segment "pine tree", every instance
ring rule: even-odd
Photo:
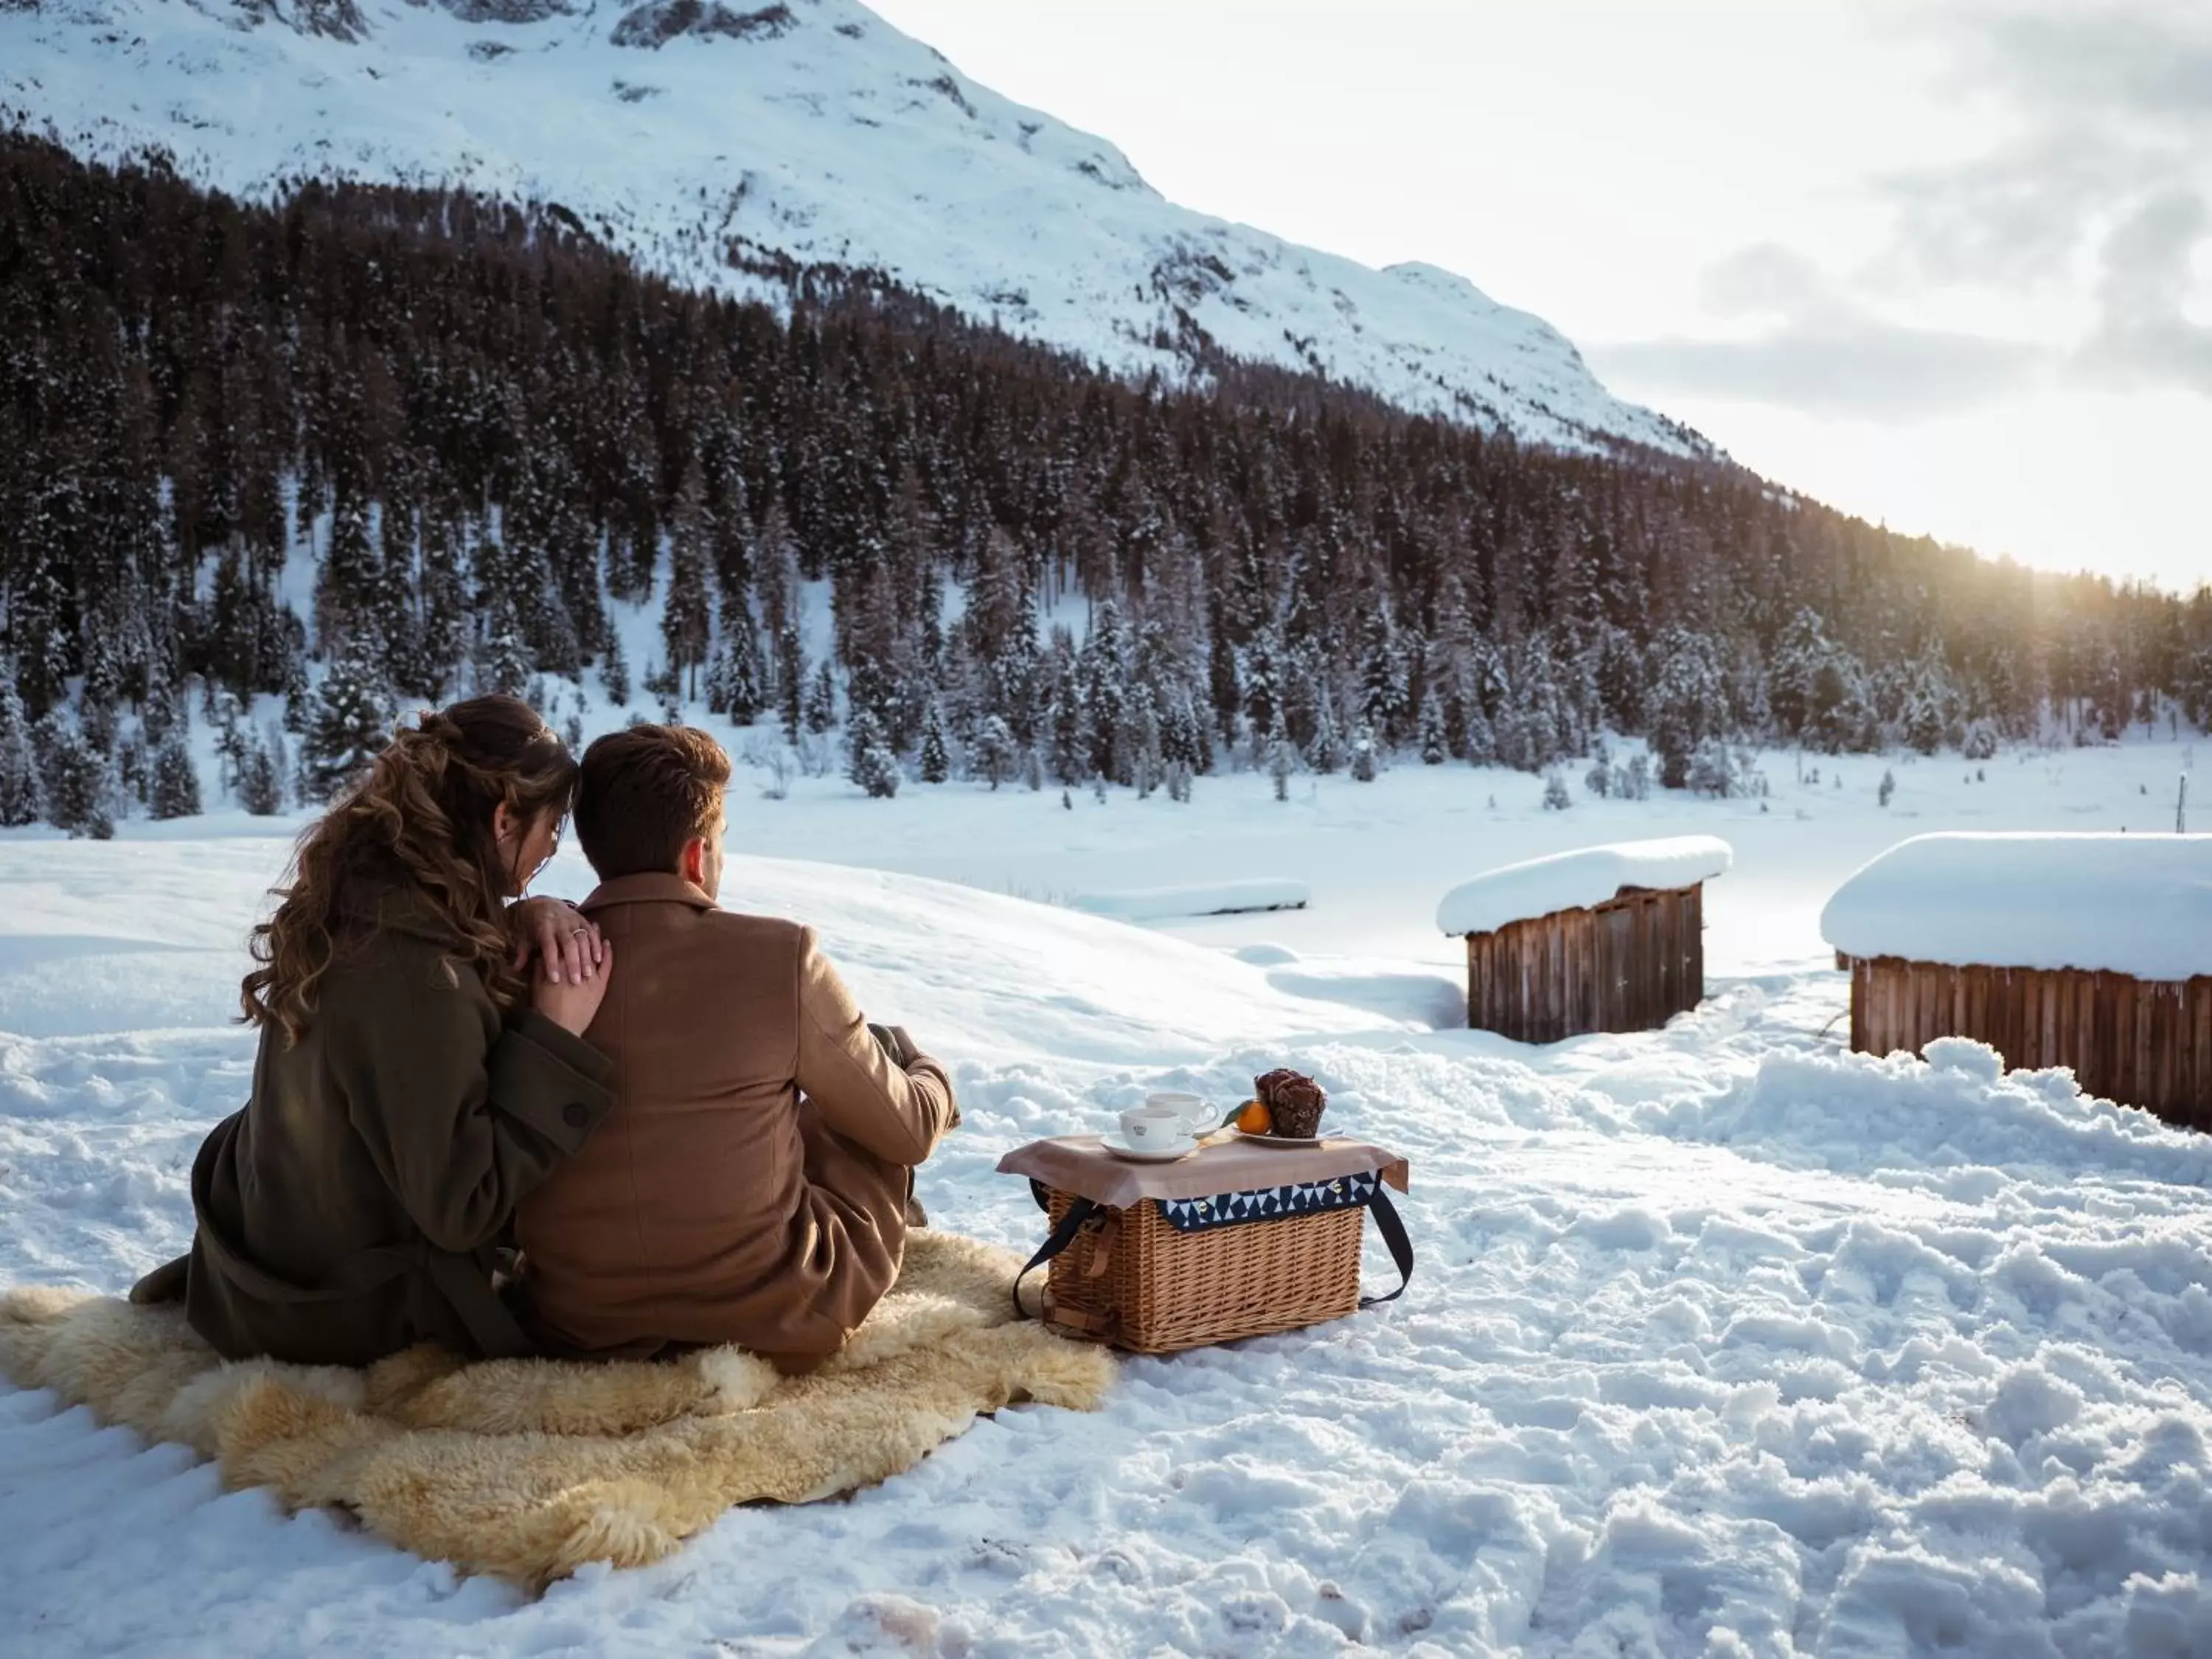
[[[726,644],[721,650],[714,653],[708,667],[704,686],[706,706],[710,714],[726,716],[730,705],[730,671],[729,651]]]
[[[323,649],[337,653],[370,628],[379,579],[379,562],[370,534],[368,501],[349,485],[340,491],[334,505],[329,543],[321,565],[321,580],[317,595],[316,620]]]
[[[241,805],[251,815],[274,816],[283,809],[283,768],[280,751],[262,737],[248,736],[238,778],[237,793]]]
[[[805,658],[796,623],[787,620],[778,629],[776,638],[776,688],[778,709],[786,744],[797,744],[803,725],[803,707],[805,688]]]
[[[830,662],[825,658],[819,665],[814,676],[806,684],[802,720],[806,731],[817,735],[828,732],[836,725],[836,702],[835,680]],[[880,730],[875,735],[881,741]]]
[[[1094,775],[1118,784],[1130,781],[1134,757],[1127,751],[1123,719],[1129,709],[1131,694],[1119,606],[1109,598],[1098,602],[1090,633],[1077,659],[1077,678],[1090,731],[1090,769]]]
[[[58,711],[50,710],[34,730],[33,745],[40,757],[46,822],[75,837],[83,836],[105,841],[113,835],[113,825],[108,811],[109,781],[107,761],[76,732],[64,723]]]
[[[661,723],[672,725],[681,723],[682,677],[673,666],[656,666],[649,670],[641,681],[641,688],[647,695],[659,700]]]
[[[9,606],[9,636],[15,653],[14,679],[30,717],[41,718],[64,695],[70,671],[70,632],[62,613],[68,599],[56,573],[57,564],[33,565],[38,574],[24,583]]]
[[[380,676],[359,645],[348,649],[331,666],[315,696],[303,753],[305,781],[314,799],[330,800],[366,771],[389,741],[389,714],[385,703]]]
[[[140,702],[140,728],[143,737],[158,744],[184,717],[186,703],[176,690],[172,664],[167,649],[155,653],[147,663],[144,691]]]
[[[1571,797],[1564,777],[1557,769],[1547,772],[1541,802],[1543,809],[1548,811],[1564,811],[1571,807]]]
[[[1651,783],[1650,762],[1647,755],[1640,751],[1632,756],[1616,780],[1613,793],[1622,799],[1635,801],[1643,801],[1649,798]]]
[[[118,738],[117,720],[121,672],[109,635],[99,631],[84,643],[86,672],[79,694],[78,732],[91,747],[104,756],[113,756]]]
[[[6,665],[8,672],[0,676],[0,827],[17,827],[37,822],[40,814],[40,782],[23,706],[17,690],[11,664]]]
[[[1372,732],[1364,726],[1354,732],[1351,744],[1350,775],[1356,782],[1373,782],[1377,775],[1376,746]]]
[[[888,799],[896,795],[901,781],[897,758],[886,742],[881,726],[874,714],[864,705],[853,709],[847,728],[848,776],[872,798]]]
[[[633,690],[630,675],[618,633],[610,630],[600,669],[602,687],[612,704],[618,708],[629,705]]]
[[[1387,610],[1378,598],[1371,595],[1364,607],[1361,623],[1359,718],[1379,747],[1395,747],[1401,690],[1401,667]]]
[[[1001,782],[1012,775],[1018,761],[1016,742],[1004,718],[994,714],[985,717],[977,728],[971,760],[974,771],[987,780],[992,790],[997,790]]]
[[[1345,763],[1344,745],[1332,706],[1332,699],[1324,694],[1316,703],[1316,727],[1312,742],[1307,751],[1307,758],[1313,769],[1321,775],[1333,775]]]
[[[1236,741],[1237,720],[1244,702],[1236,648],[1229,633],[1221,601],[1217,594],[1209,600],[1209,692],[1222,743],[1233,745]]]
[[[1710,736],[1700,741],[1688,767],[1686,784],[1692,793],[1717,799],[1728,799],[1741,793],[1736,768],[1723,740]]]
[[[922,781],[932,784],[944,783],[950,775],[950,763],[939,703],[933,697],[926,706],[920,757],[920,775]]]
[[[1087,782],[1091,772],[1091,738],[1077,671],[1072,640],[1064,629],[1056,629],[1050,655],[1050,687],[1047,713],[1046,740],[1049,751],[1049,772],[1053,779],[1065,787]]]
[[[1659,782],[1666,788],[1688,787],[1691,764],[1704,743],[1725,732],[1729,720],[1724,680],[1711,638],[1678,628],[1670,628],[1654,641],[1652,650],[1660,665],[1647,696],[1651,750],[1659,760]]]
[[[760,716],[763,706],[760,660],[750,616],[741,603],[726,613],[726,625],[732,629],[720,662],[726,714],[734,726],[749,726]]]
[[[148,803],[152,817],[161,820],[195,816],[202,811],[198,776],[182,732],[173,730],[155,752]]]
[[[1281,673],[1282,653],[1279,642],[1265,629],[1255,635],[1245,654],[1243,668],[1244,712],[1255,748],[1255,759],[1262,765],[1268,764],[1273,735],[1282,724],[1285,711]]]
[[[686,471],[684,488],[670,525],[671,576],[660,628],[670,670],[684,682],[687,695],[696,697],[696,668],[706,660],[711,637],[711,600],[708,582],[713,528],[703,499],[703,489],[696,460]]]
[[[1444,739],[1442,720],[1435,697],[1425,695],[1420,702],[1419,730],[1421,759],[1425,765],[1440,765],[1449,757],[1449,750]]]
[[[1907,707],[1903,723],[1902,737],[1909,745],[1923,755],[1932,755],[1942,746],[1945,725],[1940,703],[1923,690]]]
[[[434,702],[441,701],[461,667],[467,641],[467,598],[460,566],[459,537],[442,516],[424,515],[421,547],[421,574],[418,586],[420,623],[415,632],[414,679],[402,689]]]
[[[1493,726],[1479,705],[1469,705],[1466,712],[1467,724],[1464,757],[1470,764],[1480,766],[1493,764],[1498,760],[1498,747]]]
[[[1287,802],[1289,781],[1296,770],[1296,749],[1279,723],[1267,744],[1267,763],[1273,787],[1273,798],[1279,802]]]
[[[477,652],[477,687],[479,695],[493,693],[521,697],[533,672],[534,661],[523,640],[514,605],[502,594],[495,600],[485,626],[485,637]]]

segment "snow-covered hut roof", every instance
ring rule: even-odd
[[[1686,836],[1595,846],[1537,858],[1492,870],[1450,890],[1439,903],[1436,923],[1445,934],[1481,933],[1564,910],[1590,908],[1611,901],[1625,888],[1662,890],[1685,888],[1722,875],[1731,866],[1733,854],[1729,843],[1710,836]]]
[[[2212,835],[1947,832],[1916,836],[1891,848],[1847,878],[1821,914],[1821,933],[1830,945],[1852,957],[1890,957],[1951,965],[2112,971],[2145,980],[2175,981],[2212,973]]]

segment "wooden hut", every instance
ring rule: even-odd
[[[1850,1047],[1864,1053],[1920,1052],[1939,1036],[1967,1037],[1995,1048],[2012,1068],[2070,1067],[2084,1092],[2151,1110],[2175,1124],[2212,1129],[2212,836],[1943,834],[1918,836],[1888,850],[1848,879],[1823,910],[1822,933],[1851,975]]]
[[[1703,1000],[1702,884],[1728,870],[1733,855],[1727,843],[1710,836],[1686,836],[1581,848],[1493,870],[1455,889],[1438,905],[1437,923],[1444,933],[1466,936],[1468,969],[1468,1024],[1524,1042],[1547,1042],[1584,1033],[1656,1029]]]

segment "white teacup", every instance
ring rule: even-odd
[[[1204,1100],[1196,1094],[1163,1092],[1149,1095],[1143,1105],[1122,1111],[1118,1117],[1125,1144],[1143,1151],[1166,1151],[1182,1146],[1212,1126]]]

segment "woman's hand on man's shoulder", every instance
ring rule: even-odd
[[[560,980],[552,978],[541,957],[530,979],[531,1006],[538,1012],[573,1035],[581,1037],[594,1019],[605,996],[611,975],[613,951],[611,942],[600,940],[597,962],[587,963],[580,976]]]
[[[605,959],[606,944],[598,927],[568,902],[547,896],[520,899],[507,908],[507,921],[514,943],[514,966],[520,970],[537,963],[540,974],[556,984],[586,982],[593,976]]]

